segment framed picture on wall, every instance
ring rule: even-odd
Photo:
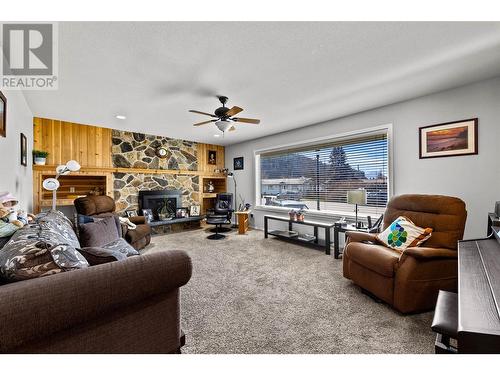
[[[5,137],[6,137],[6,110],[7,102],[6,98],[0,90],[0,136]]]
[[[432,125],[419,128],[419,159],[428,158],[454,156],[473,155],[478,153],[478,118],[464,120]]]
[[[208,164],[215,165],[216,165],[217,161],[217,152],[214,150],[208,150],[208,154],[207,158],[208,160]]]
[[[20,139],[21,159],[21,165],[26,166],[27,166],[27,140],[26,136],[22,133],[20,135]]]
[[[242,157],[237,157],[233,159],[233,169],[236,170],[243,170],[244,168],[244,158]]]

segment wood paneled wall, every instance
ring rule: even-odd
[[[34,118],[34,149],[50,152],[46,163],[49,165],[55,165],[64,164],[69,160],[73,159],[78,161],[82,167],[89,167],[108,168],[112,167],[111,148],[112,141],[111,130],[106,128],[84,125],[68,122],[50,119]]]
[[[198,160],[198,168],[199,172],[214,173],[214,169],[223,169],[225,165],[225,150],[224,146],[220,146],[216,145],[199,143],[197,148],[198,156],[197,154]],[[208,150],[212,150],[217,152],[216,161],[216,165],[208,164]]]

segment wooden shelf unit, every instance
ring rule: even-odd
[[[86,195],[92,190],[96,188],[100,188],[103,194],[113,197],[113,176],[112,172],[103,172],[87,171],[84,167],[80,171],[59,177],[60,186],[57,192],[56,206],[72,206],[75,199],[79,196]],[[56,176],[55,170],[55,166],[52,168],[34,168],[33,185],[33,189],[34,197],[33,202],[34,206],[33,208],[35,213],[39,213],[42,207],[50,207],[52,204],[52,192],[44,189],[42,185],[44,179]]]
[[[217,193],[222,193],[227,191],[227,178],[224,176],[202,176],[200,188],[203,192],[201,195],[201,211],[202,215],[206,215],[208,209],[211,209],[215,207],[215,202]],[[207,192],[207,186],[210,181],[213,183],[215,189],[212,193]]]

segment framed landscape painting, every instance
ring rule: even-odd
[[[457,156],[478,154],[478,118],[471,119],[445,123],[432,125],[419,128],[419,155],[420,159],[438,157]]]

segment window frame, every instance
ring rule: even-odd
[[[294,142],[286,144],[254,150],[255,186],[254,206],[257,211],[271,211],[281,213],[287,213],[290,209],[285,207],[267,206],[261,204],[261,165],[260,160],[261,154],[302,147],[339,141],[343,139],[353,139],[362,137],[371,134],[387,134],[388,150],[388,199],[392,198],[394,189],[393,162],[393,124],[390,123],[381,125],[343,133],[310,139],[303,141]],[[344,216],[349,216],[345,212],[326,210],[306,209],[306,213],[312,216],[328,218]],[[362,218],[368,215],[358,214]],[[354,217],[354,211],[351,216]]]

